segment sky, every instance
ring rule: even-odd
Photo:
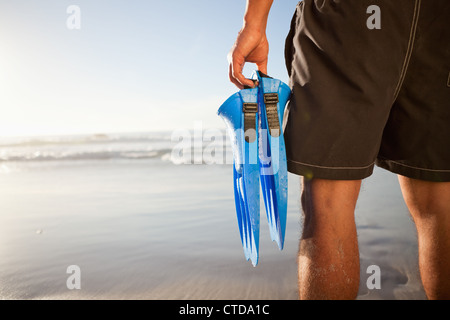
[[[0,0],[0,136],[13,136],[155,131],[193,128],[195,122],[201,122],[203,128],[221,128],[225,126],[216,113],[222,102],[238,89],[228,81],[228,65],[226,57],[241,27],[246,0],[146,0]],[[275,0],[269,18],[267,33],[270,45],[268,74],[288,83],[284,60],[284,44],[297,0]],[[66,11],[73,4],[80,9],[79,29],[68,28],[67,21],[73,22],[73,11]],[[244,73],[249,77],[256,66],[248,64]]]

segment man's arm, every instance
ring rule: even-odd
[[[243,76],[242,72],[245,62],[255,63],[261,72],[267,73],[267,64],[269,47],[266,35],[266,26],[269,13],[273,0],[247,0],[247,4],[245,13],[243,26],[238,35],[237,39],[228,56],[229,66],[229,77],[231,82],[241,89],[246,85],[252,87],[254,86],[253,82]]]

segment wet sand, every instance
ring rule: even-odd
[[[63,164],[48,163],[16,166],[11,165],[0,176],[0,298],[5,299],[297,299],[297,271],[296,258],[301,226],[299,198],[300,186],[298,177],[289,175],[289,204],[285,248],[282,252],[271,242],[263,210],[261,220],[260,261],[256,268],[244,259],[235,216],[230,165],[174,165],[169,162],[141,161],[74,162]],[[356,212],[361,259],[361,279],[358,299],[425,299],[418,272],[416,234],[394,175],[377,168],[373,176],[364,181]],[[69,265],[78,265],[81,270],[81,290],[69,290],[66,285],[67,276],[66,270]],[[381,271],[381,289],[369,290],[366,285],[368,265],[378,265]]]

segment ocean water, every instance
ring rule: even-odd
[[[296,258],[301,226],[299,197],[301,180],[296,176],[289,174],[289,200],[285,247],[281,252],[270,239],[263,206],[261,212],[260,260],[256,268],[245,260],[240,241],[234,206],[230,150],[224,132],[222,138],[195,144],[194,134],[189,140],[194,147],[180,153],[180,147],[188,145],[172,133],[155,133],[108,134],[0,139],[0,299],[297,299],[297,271]],[[365,181],[356,213],[361,251],[361,270],[360,299],[424,299],[418,275],[416,259],[417,252],[414,229],[393,176],[377,169],[372,177]],[[369,290],[365,285],[365,267],[377,263],[382,269],[382,290]],[[79,266],[81,289],[68,289],[67,282],[71,275],[67,270],[72,265]]]
[[[223,164],[194,164],[195,149],[191,152],[192,159],[183,165],[172,154],[180,142],[170,133],[142,133],[138,134],[122,134],[4,139],[0,142],[0,298],[13,299],[110,299],[148,299],[281,298],[296,297],[296,273],[295,258],[299,217],[293,201],[289,233],[292,240],[281,253],[270,240],[263,215],[261,219],[261,259],[257,269],[244,259],[235,215],[232,184],[232,167],[226,163],[226,138],[216,143],[224,144]],[[69,276],[66,269],[72,265],[79,266],[81,273],[81,289],[68,290],[66,283]],[[286,286],[279,287],[279,282],[289,281]],[[267,272],[274,273],[265,280]]]

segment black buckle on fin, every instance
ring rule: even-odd
[[[279,137],[280,135],[280,126],[277,108],[277,105],[279,101],[278,94],[276,93],[267,93],[265,94],[264,95],[264,101],[266,108],[266,112],[269,130],[270,131],[270,135],[274,137]]]
[[[243,105],[244,121],[244,129],[245,141],[249,143],[255,142],[256,138],[256,114],[258,110],[258,106],[257,103],[244,103]]]

